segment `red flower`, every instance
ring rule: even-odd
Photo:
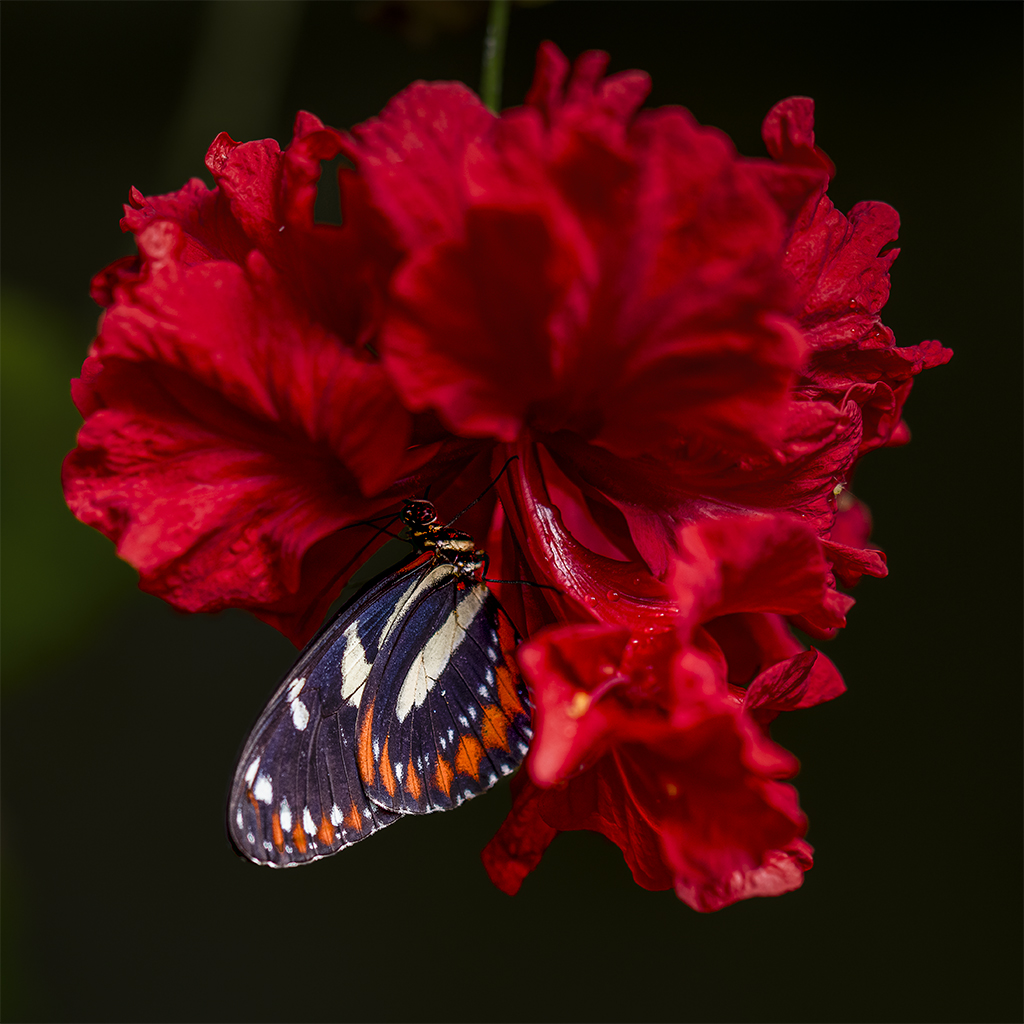
[[[557,591],[503,585],[501,598],[526,635],[562,623],[524,648],[523,661],[537,689],[539,737],[513,818],[488,858],[493,870],[523,874],[534,855],[493,851],[542,848],[554,828],[595,827],[619,840],[641,884],[670,885],[701,909],[796,885],[809,860],[793,790],[776,780],[795,766],[764,731],[773,713],[836,695],[840,684],[831,665],[793,640],[786,619],[821,637],[836,630],[850,601],[836,592],[830,566],[846,581],[886,571],[844,486],[860,453],[907,438],[898,418],[914,373],[949,357],[935,342],[900,350],[876,316],[886,296],[895,215],[880,204],[861,204],[846,222],[823,196],[832,164],[813,146],[810,100],[784,101],[764,123],[772,160],[740,158],[727,138],[676,108],[637,112],[649,83],[639,71],[604,78],[605,54],[584,54],[574,69],[547,43],[526,105],[495,117],[459,83],[413,84],[377,118],[345,135],[301,113],[290,146],[216,139],[206,158],[217,187],[193,181],[177,194],[146,199],[134,190],[121,225],[136,234],[140,256],[110,266],[93,286],[105,312],[73,396],[86,421],[64,468],[65,494],[74,513],[112,538],[148,590],[189,611],[245,606],[302,644],[352,572],[383,537],[365,522],[429,487],[442,515],[453,516],[481,492],[512,453],[520,458],[463,525],[488,544],[497,577],[545,582]],[[339,173],[345,226],[315,224],[312,211],[321,161],[342,152],[356,167]],[[575,722],[580,743],[559,753],[554,722]]]

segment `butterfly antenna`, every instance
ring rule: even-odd
[[[486,494],[490,490],[494,487],[505,473],[511,463],[520,457],[517,455],[512,455],[505,463],[497,475],[471,503],[467,506],[442,528],[447,529],[480,501]]]
[[[382,520],[388,520],[385,524],[385,529],[392,522],[400,516],[400,513],[387,513],[376,517],[358,521],[340,528],[337,532],[361,526],[372,526]]]
[[[383,533],[395,539],[410,543],[407,539],[397,534],[390,533],[387,527],[396,519],[400,517],[397,513],[387,517],[388,521],[383,526],[376,529],[373,534],[343,566],[333,575],[321,592],[331,589],[339,578],[345,575],[375,540]],[[345,529],[361,525],[372,525],[372,521],[366,521],[359,523],[351,524],[340,529]]]
[[[547,589],[561,594],[565,592],[554,586],[538,583],[533,581],[519,580],[499,580],[482,577],[481,582],[487,583],[517,585],[529,586],[541,589]]]
[[[489,583],[531,586],[543,589],[548,589],[558,593],[564,593],[559,588],[549,585],[541,584],[533,581],[519,580],[504,580],[488,579],[486,575],[490,563],[490,559],[486,552],[483,555],[484,560],[483,571],[480,582]]]

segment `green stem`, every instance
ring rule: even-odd
[[[510,6],[510,0],[490,0],[488,19],[482,63],[481,88],[480,92],[483,102],[492,112],[497,113],[500,107],[503,70]]]

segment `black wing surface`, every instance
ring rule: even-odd
[[[443,562],[436,562],[403,597],[402,614],[391,629],[380,634],[357,717],[358,762],[364,787],[371,800],[383,808],[404,813],[423,813],[451,808],[493,786],[501,776],[513,772],[525,757],[531,737],[528,694],[512,655],[519,641],[513,625],[485,584]]]
[[[228,830],[236,847],[255,863],[284,867],[310,862],[337,852],[397,820],[400,814],[368,798],[359,773],[356,724],[375,653],[402,622],[408,602],[431,565],[432,555],[422,555],[370,587],[342,609],[301,654],[260,717],[247,740],[234,777],[229,804]]]

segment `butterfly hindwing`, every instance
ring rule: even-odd
[[[356,721],[370,667],[362,638],[369,635],[377,643],[394,621],[410,576],[419,577],[421,558],[410,567],[393,574],[356,598],[310,643],[275,694],[250,735],[236,771],[229,808],[229,829],[233,841],[241,852],[258,863],[285,866],[308,862],[335,853],[398,819],[397,814],[369,800],[361,781],[357,760]]]
[[[429,566],[415,588],[407,592],[402,616],[382,643],[367,682],[357,724],[360,752],[359,763],[366,791],[375,802],[398,812],[416,813],[448,809],[489,788],[501,776],[514,770],[525,755],[531,734],[526,691],[512,657],[518,639],[510,621],[484,583],[460,573],[451,564],[439,563]]]

